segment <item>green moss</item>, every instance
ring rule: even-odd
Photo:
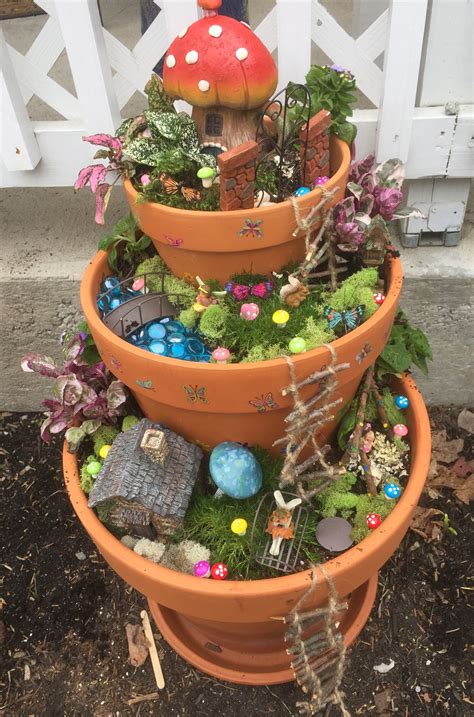
[[[119,432],[115,427],[106,425],[101,425],[92,435],[94,451],[98,458],[100,450],[104,445],[111,445]]]
[[[136,416],[132,415],[128,415],[126,416],[125,416],[122,422],[121,430],[124,432],[139,422],[139,420]]]
[[[359,495],[355,517],[353,520],[353,527],[352,534],[354,541],[358,543],[362,540],[371,532],[367,525],[366,521],[368,513],[376,513],[380,515],[382,520],[387,517],[397,502],[388,500],[382,495],[373,496],[368,494]]]
[[[378,307],[374,300],[373,296],[374,290],[376,285],[372,288],[351,283],[349,279],[328,298],[327,304],[337,311],[346,311],[360,304],[365,305],[364,319],[368,318],[376,311]]]
[[[81,467],[80,474],[80,484],[83,491],[88,495],[92,489],[96,479],[87,472],[87,467],[90,463],[98,461],[96,455],[89,455],[85,460]]]
[[[193,328],[197,322],[198,316],[196,312],[191,308],[183,310],[179,313],[178,320],[187,328]]]
[[[317,495],[316,500],[319,505],[321,514],[325,517],[331,517],[339,514],[345,518],[349,518],[358,504],[359,496],[351,491],[357,481],[357,477],[351,473],[347,473],[331,485],[324,491]]]
[[[167,272],[164,281],[164,286],[165,290],[170,296],[170,302],[174,304],[173,295],[179,294],[182,300],[190,305],[194,302],[196,294],[196,289],[177,277],[168,273],[169,271],[161,258],[157,255],[141,262],[137,267],[135,273],[137,275],[156,272]],[[147,285],[151,292],[161,292],[162,281],[160,276],[151,276],[147,278]]]
[[[253,362],[276,359],[288,352],[283,350],[280,344],[265,345],[263,344],[257,344],[249,350],[249,351],[242,361],[245,362]]]
[[[226,328],[226,324],[229,314],[229,309],[224,305],[216,304],[208,307],[202,315],[199,325],[199,330],[204,338],[213,343],[221,340],[225,334]]]
[[[406,417],[403,411],[402,411],[396,406],[393,395],[388,387],[385,387],[382,392],[383,403],[388,420],[391,426],[399,424],[406,424]]]
[[[305,339],[307,346],[307,350],[311,350],[321,346],[325,343],[330,343],[335,337],[334,331],[330,328],[325,320],[317,320],[311,315],[306,321],[303,329],[299,334],[300,337]]]

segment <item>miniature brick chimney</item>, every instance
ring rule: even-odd
[[[140,446],[145,454],[152,460],[159,463],[163,466],[165,465],[166,459],[169,453],[169,447],[167,443],[165,434],[161,431],[157,429],[147,429],[143,436]]]
[[[258,153],[258,146],[256,142],[251,140],[218,155],[218,162],[220,173],[220,208],[224,211],[253,208],[254,204],[255,178],[255,163]]]
[[[331,121],[331,114],[326,110],[322,110],[309,120],[308,127],[304,126],[300,132],[301,147],[300,152],[301,161],[303,169],[301,180],[303,185],[311,188],[314,183],[319,176],[329,176],[330,172],[329,155],[329,132]]]

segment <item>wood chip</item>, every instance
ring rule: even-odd
[[[146,639],[142,627],[139,625],[129,623],[125,627],[128,642],[129,660],[132,665],[136,667],[143,665],[147,658],[149,652]]]
[[[150,623],[147,612],[144,609],[140,614],[142,621],[145,636],[148,642],[148,646],[156,681],[157,687],[162,690],[165,686],[165,682],[157,650]]]

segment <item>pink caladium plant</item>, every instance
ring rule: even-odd
[[[77,191],[89,184],[91,190],[96,196],[96,206],[95,219],[96,223],[103,225],[105,214],[113,186],[126,169],[125,163],[123,159],[123,149],[121,140],[117,137],[102,133],[83,137],[83,141],[104,147],[95,154],[94,159],[107,159],[109,163],[89,165],[80,170],[78,177],[74,185],[74,190]],[[111,185],[106,180],[107,175],[112,172],[116,175]]]
[[[355,253],[365,245],[374,221],[380,223],[412,216],[423,218],[422,212],[414,208],[401,208],[403,197],[401,189],[405,176],[402,162],[397,159],[390,159],[374,168],[375,157],[371,154],[365,158],[353,163],[350,170],[345,199],[336,205],[333,215],[336,245],[339,250],[346,253]]]
[[[117,417],[125,414],[125,404],[127,397],[125,386],[119,380],[113,380],[104,363],[100,361],[90,366],[84,359],[83,355],[86,344],[87,334],[79,332],[64,347],[65,360],[62,366],[55,363],[53,359],[36,353],[29,353],[22,357],[21,364],[23,371],[34,372],[47,377],[55,379],[53,390],[53,397],[43,401],[47,415],[41,426],[41,437],[48,444],[52,435],[66,431],[65,435],[70,452],[75,452],[84,437],[93,433],[102,424],[115,424]]]

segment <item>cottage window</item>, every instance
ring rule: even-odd
[[[223,116],[219,114],[215,113],[208,113],[206,119],[206,126],[205,130],[207,136],[221,136],[223,131]]]

